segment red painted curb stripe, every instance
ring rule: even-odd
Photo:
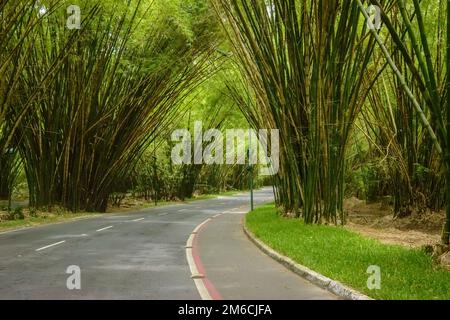
[[[213,283],[208,279],[206,272],[199,255],[198,244],[198,238],[200,234],[203,229],[207,224],[205,224],[198,230],[198,234],[194,237],[192,250],[192,254],[194,261],[195,264],[199,273],[204,275],[204,278],[200,280],[202,281],[209,294],[213,300],[223,300],[222,296],[221,295],[215,287]]]

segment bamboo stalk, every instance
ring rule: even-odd
[[[387,61],[398,78],[403,89],[413,104],[424,126],[427,130],[431,137],[434,145],[439,154],[443,154],[443,150],[436,135],[420,105],[411,90],[408,86],[405,79],[393,60],[392,59],[387,49],[372,22],[366,10],[363,6],[361,0],[357,0],[358,5],[361,11],[371,26],[370,30],[375,39],[379,45]]]
[[[446,210],[446,223],[445,223],[442,235],[442,242],[447,245],[450,244],[450,0],[447,0],[447,38],[446,61],[447,68],[446,77],[446,118],[447,142],[445,155],[446,169],[446,199],[447,203]]]

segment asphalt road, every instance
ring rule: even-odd
[[[224,299],[333,299],[333,296],[294,275],[263,254],[244,236],[240,227],[244,207],[248,204],[248,194],[149,209],[131,213],[110,215],[39,227],[0,234],[0,299],[177,299],[190,300],[201,298],[192,278],[186,256],[185,245],[194,228],[211,216],[222,215],[204,228],[199,236],[198,249],[208,278]],[[66,280],[72,275],[65,272],[69,266],[76,266],[80,268],[81,290],[68,290]],[[256,203],[273,201],[271,188],[256,192]]]

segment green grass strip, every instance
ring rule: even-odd
[[[269,205],[257,209],[249,214],[246,219],[247,227],[261,240],[280,253],[291,258],[300,264],[357,290],[375,299],[402,300],[417,300],[450,299],[450,271],[434,265],[431,257],[421,250],[392,245],[386,245],[340,227],[330,226],[306,225],[298,219],[287,219],[279,216],[274,205]],[[369,290],[367,286],[369,275],[367,271],[368,267],[374,265],[379,266],[381,270],[381,290]]]

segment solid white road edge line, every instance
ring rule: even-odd
[[[206,220],[198,226],[196,227],[192,233],[195,234],[199,233],[198,232],[201,228],[212,220],[213,219],[209,218]]]
[[[192,250],[193,243],[198,231],[202,226],[212,220],[208,219],[198,226],[190,236],[186,244],[186,255],[188,264],[191,272],[191,276],[202,300],[213,300],[207,289],[197,268],[194,259],[193,255]]]
[[[193,245],[193,242],[195,238],[195,234],[191,234],[186,244],[186,248],[188,249],[192,249]]]
[[[50,245],[39,248],[34,251],[38,251],[36,252],[40,251],[56,246],[66,242],[65,240],[58,242]]]

